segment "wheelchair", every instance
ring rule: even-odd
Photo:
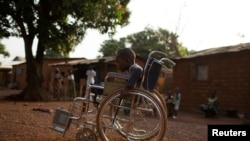
[[[129,91],[129,95],[122,95],[121,92],[130,76],[126,74],[122,74],[113,72],[108,72],[104,81],[104,85],[90,85],[84,97],[78,97],[74,99],[69,111],[64,111],[61,109],[57,109],[58,114],[56,113],[53,120],[53,125],[51,128],[64,134],[69,129],[71,124],[75,124],[78,129],[76,136],[76,141],[81,141],[86,140],[91,141],[95,141],[99,138],[104,141],[121,140],[151,140],[158,141],[164,138],[167,126],[167,107],[164,99],[159,93],[154,90],[159,75],[161,71],[162,67],[174,66],[175,64],[172,60],[168,59],[166,54],[158,51],[152,51],[149,55],[144,67],[142,80],[137,87]],[[58,124],[59,115],[64,115],[64,121]],[[165,65],[166,61],[168,65]]]

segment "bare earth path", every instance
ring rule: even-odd
[[[74,126],[71,127],[64,137],[61,133],[55,131],[49,128],[52,124],[52,122],[54,115],[54,111],[58,108],[68,109],[68,108],[72,102],[71,101],[53,102],[19,102],[3,100],[3,98],[11,93],[5,91],[0,91],[0,141],[74,141],[77,130]],[[168,125],[164,141],[207,141],[207,124],[241,124],[244,122],[240,119],[223,117],[213,119],[209,118],[204,118],[203,115],[198,114],[194,114],[180,111],[178,119],[173,120],[172,118],[168,118]],[[50,111],[45,111],[33,110],[35,109],[41,109],[52,110]],[[12,94],[16,91],[11,91]]]
[[[33,108],[50,109],[54,110],[59,107],[62,108],[67,109],[72,102],[71,101],[57,102],[16,102],[12,101],[0,100],[0,140],[3,141],[74,141],[75,137],[76,131],[74,127],[68,131],[64,137],[60,133],[50,129],[50,128],[54,114],[52,113],[40,111],[34,111]],[[168,122],[167,129],[165,141],[207,141],[207,124],[242,124],[242,121],[240,119],[221,117],[215,119],[211,119],[205,118],[199,114],[192,114],[184,112],[179,112],[179,118],[174,120],[169,117]]]

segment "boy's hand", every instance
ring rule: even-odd
[[[128,95],[129,93],[129,89],[128,88],[124,88],[121,92],[121,95]]]
[[[129,87],[125,87],[121,92],[121,98],[128,98],[132,95],[129,95],[129,91],[132,89]]]

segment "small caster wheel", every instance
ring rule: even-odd
[[[99,135],[96,127],[96,126],[97,125],[92,125],[92,131],[94,131],[94,132],[98,138]]]
[[[85,128],[81,129],[81,130],[77,132],[76,137],[76,141],[97,141],[97,136],[96,136],[94,131],[88,128]]]
[[[92,129],[92,131],[94,131],[96,136],[98,137],[99,135],[98,131],[95,124],[94,126],[93,124]],[[103,128],[104,130],[105,133],[105,128]],[[104,123],[102,123],[103,125],[104,127]]]

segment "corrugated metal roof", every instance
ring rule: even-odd
[[[5,61],[7,62],[2,62],[1,66],[0,67],[0,68],[5,69],[11,69],[13,65],[15,65],[20,64],[26,62],[24,61],[13,61],[9,62]]]
[[[108,62],[116,60],[115,59],[115,57],[111,56],[113,57],[106,57],[94,59],[88,59],[90,60],[86,59],[82,59],[65,62],[65,61],[63,62],[50,64],[48,64],[53,66],[60,65],[70,65],[85,64],[89,64],[101,62],[106,62],[104,63]]]
[[[25,57],[17,56],[12,60],[15,61],[26,61]]]
[[[185,57],[182,58],[191,58],[201,56],[203,56],[215,54],[225,53],[234,52],[238,52],[244,50],[250,50],[250,43],[243,43],[245,44],[240,44],[229,46],[220,47],[207,49],[206,50],[202,50],[195,53],[187,56]],[[179,59],[181,58],[176,58]]]
[[[1,71],[2,70],[6,70],[4,69],[9,70],[13,68],[10,66],[0,66]]]

